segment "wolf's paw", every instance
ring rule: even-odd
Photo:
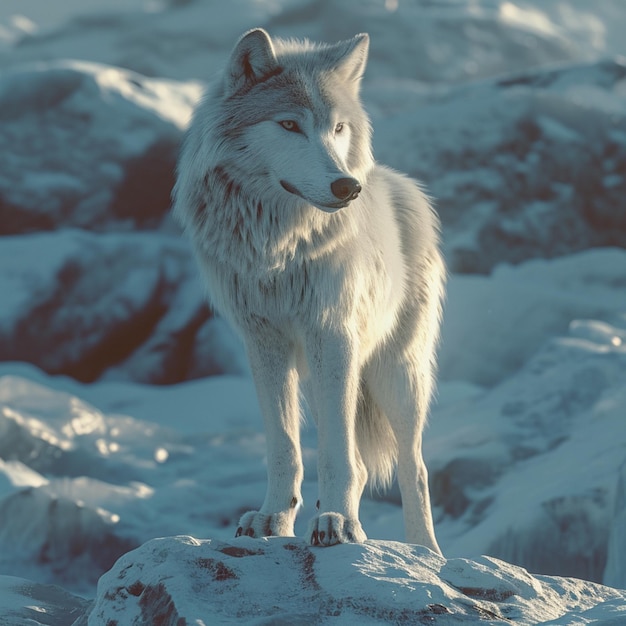
[[[238,537],[244,535],[257,538],[271,536],[294,536],[293,527],[293,514],[282,512],[271,514],[266,514],[256,511],[251,511],[244,514],[241,518],[235,536]]]
[[[309,535],[311,545],[318,546],[330,546],[342,543],[363,543],[367,538],[358,519],[354,518],[348,518],[338,513],[328,512],[319,515],[312,519],[309,526]]]

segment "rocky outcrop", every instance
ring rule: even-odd
[[[503,624],[570,623],[573,616],[607,620],[626,616],[626,593],[579,580],[530,575],[526,570],[484,556],[475,560],[443,558],[422,547],[392,542],[371,542],[342,545],[325,549],[314,548],[295,538],[273,538],[258,540],[243,537],[229,543],[185,537],[155,539],[121,558],[110,572],[101,578],[95,603],[87,622],[92,626],[107,624],[180,626],[195,623],[315,624],[339,625],[392,623],[399,624]]]

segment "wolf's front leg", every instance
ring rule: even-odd
[[[360,498],[367,479],[367,473],[356,446],[355,424],[357,399],[359,384],[359,372],[355,347],[348,337],[333,333],[311,336],[307,346],[310,364],[311,383],[318,430],[318,451],[319,513],[311,520],[308,537],[313,545],[327,546],[349,542],[364,542],[367,538],[358,519]]]
[[[250,511],[242,516],[236,534],[255,537],[268,536],[293,536],[296,514],[302,502],[301,487],[303,476],[300,443],[300,417],[297,374],[295,368],[292,348],[288,341],[277,332],[266,333],[261,340],[247,341],[250,363],[264,420],[266,433],[268,485],[265,500],[259,511]]]

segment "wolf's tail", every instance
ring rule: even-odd
[[[368,475],[368,485],[374,489],[384,489],[391,485],[397,461],[398,449],[396,438],[388,419],[384,413],[376,403],[365,385],[362,381],[357,409],[356,432],[357,446],[363,462],[367,469]]]

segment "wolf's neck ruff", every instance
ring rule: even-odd
[[[202,235],[202,240],[216,258],[227,264],[232,262],[234,250],[238,256],[238,266],[245,264],[248,270],[256,273],[284,271],[288,264],[312,261],[330,253],[348,239],[355,234],[354,216],[348,213],[360,210],[357,202],[335,214],[325,213],[301,199],[284,194],[271,196],[251,193],[231,177],[223,167],[217,166],[208,170],[203,178],[203,188],[197,199],[193,213],[194,229]]]

